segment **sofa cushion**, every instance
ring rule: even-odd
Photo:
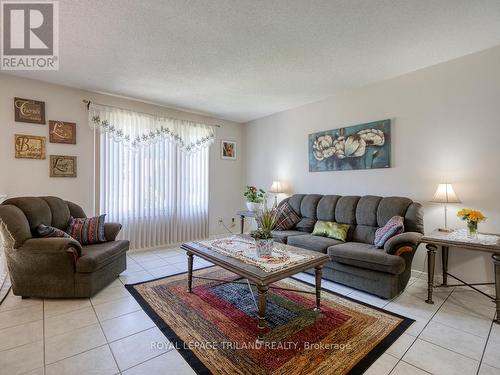
[[[76,261],[76,271],[79,272],[86,273],[93,272],[103,267],[113,261],[129,249],[129,241],[125,240],[121,240],[119,241],[115,241],[96,244],[85,246],[82,249],[82,256]]]
[[[105,218],[106,214],[104,214],[99,216],[91,218],[71,218],[70,222],[66,230],[67,233],[76,240],[83,245],[86,245],[98,243],[106,241],[104,227]]]
[[[308,194],[302,199],[300,211],[300,216],[304,218],[310,218],[316,220],[317,216],[316,215],[318,203],[322,197],[322,195],[314,194]]]
[[[322,236],[339,240],[345,242],[347,238],[348,233],[350,226],[349,224],[340,224],[335,222],[329,221],[317,221],[314,227],[314,229],[312,234],[318,236]]]
[[[367,195],[360,198],[356,207],[356,223],[359,225],[365,225],[370,226],[377,227],[377,209],[382,197],[374,196]]]
[[[423,208],[421,204],[414,201],[408,208],[406,212],[404,224],[405,226],[405,230],[411,232],[416,232],[424,234],[424,227],[423,218],[424,212]]]
[[[25,215],[28,220],[30,226],[30,230],[33,232],[40,224],[42,224],[50,226],[52,223],[52,216],[50,208],[44,199],[36,197],[19,197],[8,199],[2,203],[5,205],[8,204],[13,205],[19,208]]]
[[[57,197],[47,196],[49,197],[41,197],[47,203],[51,210],[52,218],[51,226],[63,230],[65,230],[71,217],[70,211],[67,203],[63,200]]]
[[[277,207],[274,211],[276,223],[274,228],[277,230],[288,230],[294,227],[298,223],[299,223],[301,219],[295,211],[288,202],[287,202]],[[259,227],[260,225],[258,221]]]
[[[404,218],[400,216],[394,216],[382,227],[376,230],[375,236],[374,245],[379,248],[383,247],[386,241],[400,233],[404,232]]]
[[[327,252],[333,262],[337,262],[362,268],[384,272],[396,275],[401,274],[405,269],[405,262],[403,258],[399,256],[387,254],[383,249],[376,248],[373,244],[369,244],[356,242],[348,242],[329,247]]]
[[[317,236],[310,234],[303,234],[289,237],[287,243],[289,245],[307,249],[320,252],[322,253],[326,253],[328,248],[334,245],[341,244],[341,241],[326,237]]]
[[[360,198],[359,196],[342,196],[338,201],[336,205],[335,212],[335,221],[339,223],[350,224],[356,224],[356,210],[357,204]]]
[[[286,230],[282,231],[278,230],[274,230],[270,233],[272,233],[273,238],[281,242],[286,244],[287,242],[288,237],[298,235],[302,235],[305,233],[300,231],[294,230]]]
[[[335,209],[338,199],[339,201],[340,196],[336,195],[325,195],[319,200],[317,207],[317,211],[316,215],[318,220],[327,221],[335,221]]]
[[[399,197],[388,197],[382,199],[378,205],[377,214],[377,227],[383,227],[393,216],[400,216],[405,217],[407,210],[412,202],[409,198]]]
[[[289,202],[288,203],[297,214],[300,215],[300,211],[302,199],[305,197],[305,194],[295,194],[285,200],[285,202]]]
[[[311,218],[303,218],[295,225],[295,229],[299,231],[304,232],[310,233],[313,231],[316,220]]]
[[[68,204],[68,209],[69,207],[71,217],[78,218],[85,218],[87,217],[83,209],[78,205],[72,202],[68,201],[65,202]]]
[[[50,226],[46,226],[42,224],[41,224],[35,229],[36,235],[37,237],[42,238],[67,238],[72,239],[72,237],[62,230],[58,228]]]
[[[352,241],[357,242],[361,242],[369,244],[373,244],[374,243],[375,233],[378,228],[379,227],[364,225],[356,225],[353,230],[352,237],[351,236]]]
[[[0,207],[0,230],[4,235],[4,247],[11,247],[18,248],[28,239],[32,238],[32,234],[30,229],[28,220],[22,210],[14,205],[2,204]]]

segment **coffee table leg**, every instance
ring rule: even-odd
[[[187,290],[190,294],[192,291],[192,283],[193,265],[193,255],[192,253],[188,251],[187,253],[188,259],[188,286]]]
[[[315,267],[315,276],[316,296],[316,306],[314,310],[319,312],[320,311],[321,311],[320,305],[321,293],[321,284],[322,270],[323,266],[319,266]]]
[[[500,324],[500,254],[493,254],[492,256],[494,264],[495,270],[495,288],[496,296],[495,294],[496,310],[496,314],[495,323]]]
[[[266,308],[267,298],[267,294],[269,287],[266,285],[257,285],[258,291],[258,333],[257,342],[262,342],[265,331]]]

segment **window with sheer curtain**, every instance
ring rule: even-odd
[[[107,221],[120,222],[123,226],[121,237],[131,240],[131,248],[136,249],[152,248],[174,243],[207,237],[208,231],[209,145],[213,142],[214,132],[211,126],[149,115],[116,108],[91,104],[89,111],[89,124],[99,131],[99,161],[98,165],[99,211],[107,214]]]

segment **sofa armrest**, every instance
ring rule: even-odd
[[[118,223],[104,223],[104,229],[106,241],[115,241],[117,236],[119,233],[122,227],[122,225]]]
[[[391,238],[385,243],[384,248],[385,252],[389,254],[396,255],[400,255],[403,253],[408,252],[415,251],[422,237],[422,234],[417,232],[406,232],[397,235]]]
[[[21,247],[18,248],[17,251],[28,252],[32,254],[55,254],[63,252],[72,253],[78,257],[81,256],[82,247],[80,243],[73,239],[54,237],[49,238],[34,238],[26,240]]]

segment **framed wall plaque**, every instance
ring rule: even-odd
[[[222,159],[231,160],[236,160],[236,142],[227,140],[221,140],[221,157]]]
[[[38,124],[45,124],[45,102],[28,99],[18,98],[14,98],[15,122],[22,122]]]
[[[29,135],[15,134],[15,158],[40,159],[46,159],[46,137]]]
[[[76,144],[76,123],[60,121],[49,120],[49,143]]]
[[[75,156],[54,155],[50,155],[50,177],[77,177],[77,157]]]

